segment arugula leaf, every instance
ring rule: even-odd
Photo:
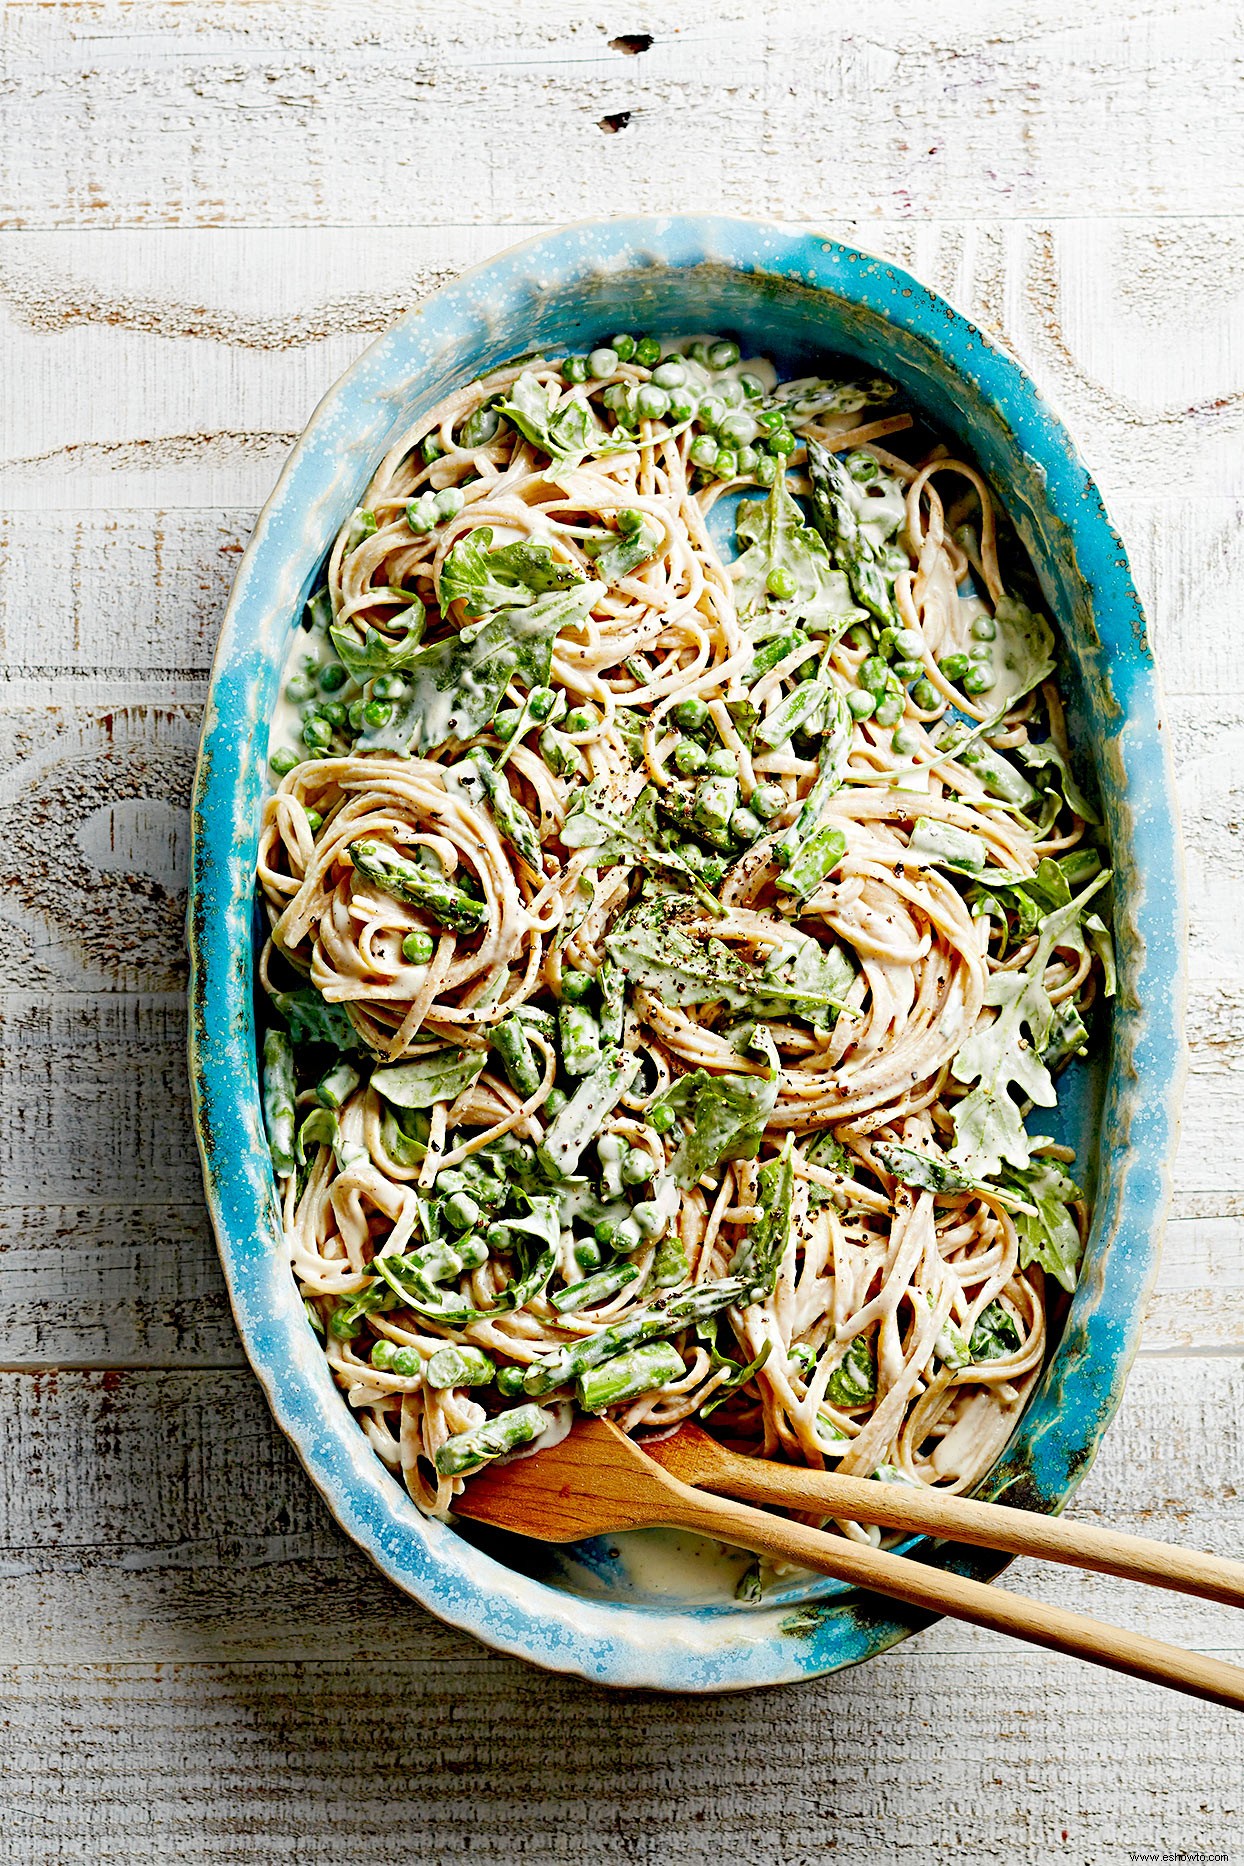
[[[974,1326],[969,1345],[970,1361],[978,1363],[1008,1356],[1020,1348],[1022,1338],[1012,1316],[996,1298],[982,1312]]]
[[[753,1222],[749,1235],[740,1246],[730,1266],[730,1273],[746,1277],[753,1286],[753,1298],[772,1292],[780,1263],[789,1239],[794,1178],[793,1159],[793,1135],[788,1134],[780,1156],[764,1165],[758,1174],[758,1201],[763,1215]]]
[[[600,582],[583,582],[570,589],[546,592],[527,605],[505,609],[415,653],[405,671],[408,692],[384,725],[368,729],[357,741],[358,750],[387,751],[407,756],[429,750],[451,739],[465,740],[488,727],[512,679],[529,687],[548,684],[554,640],[561,629],[580,624],[606,588]]]
[[[989,694],[990,704],[996,708],[1009,708],[1054,672],[1055,639],[1051,628],[1043,616],[1031,610],[1016,597],[1003,596],[997,603],[994,615],[997,631],[994,652],[995,683]]]
[[[900,1145],[889,1143],[877,1143],[873,1152],[886,1170],[905,1185],[934,1192],[955,1192],[973,1189],[977,1181],[946,1161]]]
[[[1044,1156],[1035,1156],[1028,1167],[1007,1175],[1008,1181],[1022,1191],[1026,1201],[1035,1207],[1036,1215],[1020,1212],[1014,1216],[1020,1242],[1020,1266],[1037,1262],[1069,1292],[1073,1291],[1084,1244],[1068,1205],[1081,1197],[1080,1189],[1056,1162]]]
[[[877,1374],[875,1344],[867,1333],[860,1333],[850,1342],[842,1361],[830,1376],[825,1393],[826,1399],[838,1407],[851,1408],[863,1404],[875,1397],[877,1388]]]
[[[402,631],[400,639],[392,641],[383,633],[370,626],[361,627],[353,620],[329,626],[329,634],[338,656],[353,677],[362,681],[377,673],[397,671],[409,666],[420,646],[426,617],[424,605],[417,595],[408,593],[409,608],[387,626]]]
[[[685,1115],[690,1124],[680,1143],[669,1169],[679,1188],[689,1189],[707,1172],[724,1161],[756,1157],[768,1118],[776,1104],[779,1084],[776,1068],[769,1077],[731,1074],[711,1075],[701,1069],[690,1073],[672,1085],[659,1104]]]
[[[494,550],[490,548],[494,534],[491,526],[482,526],[460,539],[449,552],[441,571],[439,588],[442,605],[462,599],[467,616],[477,617],[490,610],[531,605],[539,595],[567,589],[584,581],[583,575],[573,564],[555,563],[549,546],[520,540]]]
[[[736,1010],[770,1012],[774,1004],[795,1011],[801,1006],[842,1008],[840,999],[824,989],[814,989],[806,962],[802,977],[786,979],[743,964],[723,942],[714,939],[696,940],[672,923],[641,919],[632,914],[604,941],[611,958],[635,983],[654,991],[666,1005],[688,1006],[722,1001]],[[818,971],[816,983],[830,975]]]
[[[1104,977],[1103,992],[1107,998],[1115,996],[1117,988],[1117,978],[1113,938],[1110,930],[1102,918],[1095,913],[1084,916],[1083,927],[1090,946],[1102,965]]]
[[[271,993],[273,1006],[287,1024],[291,1040],[295,1043],[325,1043],[343,1052],[363,1048],[363,1043],[349,1018],[344,1005],[329,1004],[313,986],[305,986],[292,991]]]
[[[984,1179],[998,1174],[1004,1160],[1017,1169],[1029,1165],[1030,1151],[1018,1104],[1009,1091],[1014,1085],[1024,1097],[1040,1106],[1053,1106],[1057,1099],[1053,1081],[1040,1054],[1048,1041],[1056,1013],[1044,986],[1044,971],[1055,946],[1079,935],[1078,922],[1086,904],[1110,878],[1106,870],[1078,897],[1041,918],[1036,952],[1022,972],[993,972],[985,988],[985,1004],[998,1010],[993,1022],[971,1034],[950,1065],[957,1081],[978,1083],[955,1108],[956,1144],[949,1157],[968,1172]]]
[[[446,1048],[402,1063],[373,1070],[371,1084],[386,1101],[397,1107],[410,1110],[430,1108],[439,1101],[451,1101],[474,1083],[484,1067],[487,1052]]]
[[[1051,739],[1041,742],[1030,742],[1014,748],[1015,755],[1031,769],[1039,770],[1052,765],[1056,771],[1063,798],[1074,813],[1090,824],[1098,825],[1101,820],[1100,815],[1088,802],[1078,785],[1066,759]]]
[[[571,394],[561,399],[555,385],[542,385],[533,374],[524,373],[511,388],[508,398],[500,398],[494,405],[528,440],[548,454],[561,467],[575,466],[587,455],[599,455],[634,447],[634,437],[615,437],[599,425],[587,403]]]
[[[642,564],[652,560],[664,539],[664,532],[645,520],[636,530],[628,534],[617,535],[610,533],[611,543],[596,556],[595,563],[600,576],[609,584],[614,584]]]
[[[824,946],[814,937],[792,927],[787,929],[782,945],[774,950],[764,964],[764,977],[775,977],[782,986],[805,991],[807,996],[789,999],[765,996],[763,985],[759,985],[751,1008],[761,1017],[777,1017],[792,1013],[806,1019],[814,1028],[827,1029],[844,1005],[846,996],[855,980],[855,969],[843,948],[836,941]]]
[[[731,1366],[732,1372],[728,1377],[714,1392],[710,1400],[699,1408],[699,1416],[703,1419],[707,1418],[731,1395],[742,1388],[765,1366],[772,1349],[772,1341],[767,1338],[760,1351],[752,1361],[745,1365],[725,1361],[718,1364]],[[753,1597],[741,1595],[736,1591],[736,1598]]]
[[[566,847],[592,850],[590,866],[601,867],[623,864],[667,871],[682,879],[714,916],[721,917],[725,910],[682,855],[660,847],[657,814],[658,794],[655,785],[645,785],[623,821],[604,806],[610,795],[607,779],[599,779],[578,794],[559,835]]]
[[[846,574],[832,566],[822,539],[805,522],[799,506],[787,489],[784,472],[779,471],[765,501],[744,501],[738,509],[737,536],[744,549],[731,568],[739,617],[754,643],[801,625],[810,633],[825,634],[835,642],[853,622],[864,618],[864,612],[855,606]],[[770,576],[781,586],[784,578],[794,582],[794,596],[775,598],[770,587]]]

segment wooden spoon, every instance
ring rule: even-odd
[[[862,1545],[693,1488],[672,1475],[607,1420],[583,1419],[556,1446],[474,1475],[453,1507],[458,1514],[543,1541],[564,1542],[641,1527],[676,1526],[785,1561],[792,1561],[931,1612],[945,1614],[1233,1708],[1244,1709],[1244,1669],[903,1557]],[[897,1488],[868,1482],[866,1519],[886,1520]],[[795,1508],[808,1508],[806,1491],[793,1499]]]

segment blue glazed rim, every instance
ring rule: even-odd
[[[266,770],[267,723],[293,626],[331,538],[399,428],[453,386],[534,342],[578,343],[608,327],[688,328],[692,302],[719,326],[783,331],[796,346],[823,317],[822,347],[882,363],[949,428],[959,427],[1006,498],[1077,666],[1113,853],[1120,966],[1090,1245],[1061,1339],[1011,1442],[977,1494],[1043,1511],[1061,1510],[1087,1469],[1121,1396],[1157,1267],[1184,1069],[1183,890],[1178,825],[1153,660],[1124,549],[1065,430],[1017,363],[942,298],[895,265],[805,230],[734,218],[681,216],[582,223],[514,247],[434,294],[378,339],[321,402],[260,516],[234,585],[214,663],[194,788],[190,931],[190,1081],[208,1203],[241,1336],[276,1417],[339,1522],[391,1580],[441,1617],[506,1652],[605,1684],[708,1692],[793,1682],[873,1657],[931,1619],[869,1595],[839,1594],[801,1609],[642,1608],[565,1593],[515,1571],[420,1513],[371,1451],[337,1392],[288,1274],[259,1107],[252,994],[252,874]],[[983,1577],[1005,1565],[988,1552],[921,1543],[913,1557]]]

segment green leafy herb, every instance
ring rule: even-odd
[[[394,1106],[407,1110],[426,1109],[441,1101],[452,1101],[475,1082],[484,1067],[487,1052],[445,1048],[405,1062],[374,1070],[370,1083],[384,1099]]]
[[[830,1376],[826,1389],[826,1399],[838,1407],[849,1408],[861,1405],[875,1398],[877,1386],[876,1352],[874,1344],[868,1333],[861,1333],[852,1339],[841,1362]]]
[[[802,512],[786,486],[784,472],[779,471],[766,499],[739,504],[736,533],[743,551],[732,567],[738,616],[754,642],[761,642],[801,625],[808,633],[823,634],[834,640],[865,613],[855,605],[846,575],[833,567],[820,536],[805,523]],[[770,579],[780,588],[794,586],[794,595],[779,598],[772,593]]]
[[[361,626],[353,619],[331,626],[329,632],[335,650],[350,674],[357,680],[364,681],[376,674],[397,672],[411,665],[419,650],[426,618],[425,606],[414,592],[402,592],[409,606],[400,617],[396,617],[386,626],[402,632],[396,642],[371,626]]]
[[[623,864],[676,874],[714,915],[720,917],[725,910],[683,857],[660,846],[657,813],[657,792],[655,786],[646,785],[623,818],[609,807],[611,800],[607,780],[599,779],[577,795],[560,834],[566,847],[591,850],[590,866],[601,867]]]
[[[1069,1292],[1074,1288],[1083,1246],[1079,1229],[1068,1206],[1081,1197],[1080,1189],[1055,1161],[1043,1156],[1035,1156],[1028,1167],[1009,1174],[1008,1181],[1021,1191],[1027,1203],[1035,1208],[1035,1214],[1017,1212],[1015,1221],[1020,1241],[1020,1261],[1022,1266],[1037,1262]]]
[[[597,421],[587,402],[572,394],[561,397],[555,385],[542,385],[534,375],[525,372],[510,389],[508,398],[500,398],[495,405],[531,443],[546,452],[559,467],[576,466],[585,456],[612,453],[634,445],[633,437],[611,435]]]
[[[977,1182],[968,1174],[948,1162],[903,1146],[891,1143],[878,1143],[874,1148],[874,1154],[884,1168],[906,1186],[930,1191],[951,1193],[972,1189]]]
[[[1055,641],[1052,630],[1043,616],[1029,609],[1018,598],[1003,596],[997,603],[994,616],[998,631],[994,647],[995,682],[989,693],[990,705],[996,708],[1009,708],[1054,672]]]
[[[494,550],[490,548],[494,534],[491,526],[482,526],[460,539],[449,552],[440,573],[439,590],[443,605],[461,599],[467,615],[476,618],[491,610],[531,605],[540,595],[570,589],[585,580],[575,565],[555,562],[549,546],[520,540]]]
[[[358,740],[359,749],[416,755],[453,739],[465,740],[488,727],[512,679],[530,688],[548,683],[554,641],[560,629],[579,625],[605,590],[600,582],[584,582],[568,590],[548,591],[526,605],[504,609],[487,620],[468,624],[457,634],[418,650],[405,669],[407,692],[384,725],[369,728]]]
[[[752,1361],[746,1365],[728,1362],[724,1363],[732,1368],[726,1380],[716,1388],[710,1400],[699,1408],[699,1416],[706,1419],[731,1395],[745,1386],[766,1364],[772,1350],[772,1341],[766,1339],[760,1351]]]
[[[1100,823],[1100,816],[1088,802],[1075,779],[1068,762],[1051,739],[1041,742],[1031,742],[1015,747],[1015,755],[1031,769],[1040,771],[1051,765],[1056,772],[1062,796],[1072,811],[1088,823],[1095,825]]]
[[[343,1005],[329,1004],[313,986],[306,986],[291,991],[272,993],[272,1002],[278,1014],[285,1020],[293,1043],[321,1043],[330,1045],[340,1051],[353,1051],[364,1046]]]
[[[635,531],[622,535],[608,534],[614,542],[596,555],[595,564],[600,576],[609,584],[614,584],[642,564],[651,560],[663,542],[664,534],[661,529],[645,520]]]
[[[780,1263],[789,1239],[794,1176],[793,1163],[793,1136],[789,1134],[778,1159],[767,1161],[758,1174],[758,1201],[762,1216],[754,1221],[747,1237],[739,1248],[730,1267],[731,1272],[750,1280],[756,1293],[769,1293],[773,1288]]]
[[[827,953],[820,960],[804,958],[802,973],[795,970],[807,949],[801,947],[788,973],[773,973],[743,964],[721,940],[691,938],[670,919],[640,918],[633,911],[605,940],[611,958],[634,983],[656,992],[665,1004],[683,1006],[722,1002],[737,1010],[768,1014],[775,1005],[805,1014],[828,1007],[841,1008],[841,999],[825,986],[838,984],[843,972]]]
[[[978,1318],[972,1332],[969,1347],[970,1360],[975,1364],[1009,1356],[1019,1349],[1022,1338],[1013,1317],[996,1298],[984,1310]]]
[[[756,1157],[768,1118],[776,1105],[779,1083],[776,1068],[770,1077],[727,1073],[714,1076],[700,1069],[680,1078],[658,1103],[683,1116],[688,1125],[669,1168],[677,1186],[688,1190],[706,1173],[724,1161]]]

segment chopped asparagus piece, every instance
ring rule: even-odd
[[[493,1033],[493,1046],[497,1052],[508,1079],[519,1094],[526,1098],[534,1094],[540,1086],[542,1073],[522,1023],[515,1015],[498,1024]]]
[[[491,1358],[480,1349],[467,1345],[451,1345],[437,1350],[431,1355],[424,1370],[425,1385],[434,1389],[442,1389],[491,1384],[496,1371],[495,1365]]]
[[[616,1046],[604,1051],[599,1063],[583,1079],[571,1100],[555,1115],[538,1150],[538,1156],[547,1173],[554,1179],[564,1179],[574,1172],[583,1151],[630,1086],[640,1067],[639,1057]]]
[[[581,1375],[576,1382],[576,1396],[581,1407],[588,1412],[601,1412],[610,1406],[667,1385],[685,1375],[686,1369],[682,1358],[669,1342],[659,1341],[634,1348]]]
[[[670,1336],[693,1322],[704,1320],[732,1304],[745,1305],[753,1296],[753,1285],[743,1277],[730,1277],[682,1291],[637,1311],[591,1337],[553,1350],[533,1363],[524,1379],[527,1393],[540,1396],[636,1345]]]
[[[633,1265],[627,1264],[613,1269],[603,1270],[579,1282],[566,1287],[551,1298],[552,1304],[559,1314],[568,1314],[604,1301],[637,1279],[639,1272]]]
[[[265,1033],[263,1049],[263,1114],[274,1166],[279,1176],[289,1174],[295,1166],[295,1109],[296,1089],[293,1049],[290,1039],[283,1031],[271,1030]]]
[[[449,1438],[436,1452],[434,1463],[441,1476],[462,1475],[477,1470],[487,1462],[534,1440],[553,1423],[553,1416],[540,1406],[528,1403],[496,1415],[483,1424]]]
[[[355,868],[384,892],[418,907],[440,923],[464,932],[478,931],[488,920],[488,907],[451,883],[373,840],[365,839],[349,845],[349,852]]]

